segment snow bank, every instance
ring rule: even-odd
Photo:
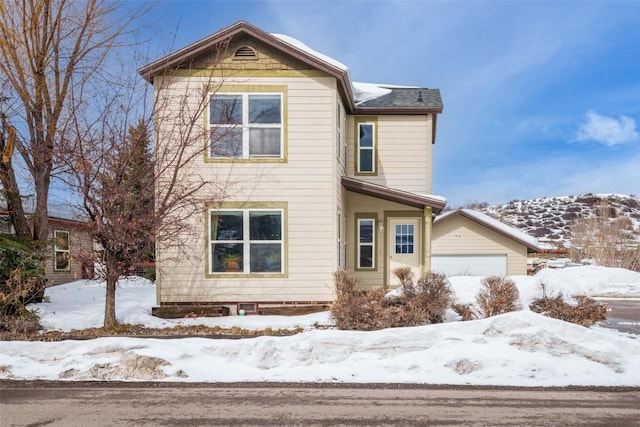
[[[353,332],[333,330],[315,330],[288,337],[266,337],[238,340],[218,340],[198,338],[172,339],[103,338],[89,341],[41,342],[0,342],[0,378],[64,380],[112,380],[209,381],[224,382],[247,381],[332,382],[371,382],[539,386],[592,385],[640,385],[640,342],[548,318],[529,312],[516,312],[483,320],[369,332]]]
[[[314,329],[315,324],[330,324],[329,313],[321,313],[304,316],[256,316],[165,320],[152,317],[150,311],[155,302],[155,285],[143,279],[131,278],[120,280],[116,297],[118,321],[154,327],[168,327],[177,324],[200,324],[251,329],[305,327],[307,332],[287,337],[263,337],[239,340],[194,338],[173,339],[107,338],[83,341],[43,342],[0,342],[0,378],[11,379],[158,381],[208,381],[225,382],[248,381],[335,382],[370,382],[542,386],[590,385],[599,386],[640,386],[640,340],[635,336],[599,327],[590,329],[542,316],[525,310],[481,320],[367,332],[340,331],[332,329]],[[592,295],[613,294],[630,296],[639,294],[640,274],[621,269],[598,267],[580,267],[561,270],[544,270],[532,277],[514,276],[524,305],[539,294],[539,283],[544,282],[550,291],[571,295],[581,293]],[[79,281],[47,289],[48,302],[30,306],[37,309],[46,328],[68,330],[101,325],[104,306],[105,283],[94,281]],[[452,277],[451,281],[459,302],[473,302],[480,285],[480,277]]]

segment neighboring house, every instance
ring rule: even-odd
[[[241,21],[140,69],[141,75],[154,85],[157,99],[188,87],[210,87],[208,107],[201,118],[208,133],[225,132],[223,136],[184,177],[200,174],[230,177],[226,193],[233,196],[203,206],[207,214],[191,218],[200,233],[181,252],[157,253],[157,315],[169,313],[170,307],[209,304],[225,306],[232,312],[266,312],[273,307],[327,305],[334,299],[333,273],[340,268],[353,272],[365,287],[397,284],[392,271],[399,266],[410,266],[417,275],[430,269],[432,217],[447,204],[444,198],[431,195],[432,147],[435,141],[437,115],[443,110],[439,89],[375,85],[352,82],[345,66],[288,37],[270,34]],[[163,144],[166,129],[175,127],[175,121],[158,118],[158,144]],[[229,43],[221,60],[212,64],[214,47],[227,39]]]
[[[48,286],[58,285],[80,279],[93,277],[93,267],[91,263],[84,261],[93,249],[92,239],[87,227],[83,222],[50,216],[48,221],[49,227],[48,238],[51,243],[47,251],[45,266],[45,276]],[[8,213],[0,208],[0,233],[14,234],[14,230],[8,219]]]
[[[496,275],[504,276],[509,275],[527,275],[527,258],[528,254],[540,251],[537,239],[480,212],[468,209],[458,209],[441,215],[434,221],[432,243],[432,270],[445,273],[450,276],[457,275],[477,275],[481,276]]]

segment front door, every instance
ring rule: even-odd
[[[387,266],[388,284],[393,287],[399,285],[399,281],[393,272],[396,268],[407,266],[411,267],[414,274],[414,280],[417,280],[421,274],[421,241],[420,218],[389,218],[387,226],[387,249],[388,261]]]

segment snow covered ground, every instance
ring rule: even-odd
[[[142,278],[121,279],[117,293],[117,317],[120,322],[156,327],[169,327],[179,324],[200,324],[249,329],[304,327],[305,332],[290,337],[263,337],[239,340],[195,338],[168,339],[114,338],[46,343],[38,342],[0,342],[0,378],[11,379],[207,381],[212,382],[258,381],[323,382],[376,382],[532,386],[598,385],[605,386],[640,386],[640,340],[635,336],[596,326],[589,329],[532,313],[526,308],[531,300],[540,294],[539,285],[543,281],[551,292],[640,298],[640,274],[621,269],[597,267],[578,267],[561,270],[544,270],[532,277],[513,276],[520,290],[523,310],[483,320],[459,322],[451,312],[444,324],[366,332],[317,329],[314,325],[331,325],[329,312],[295,317],[259,316],[167,320],[151,317],[150,312],[155,302],[155,286]],[[48,302],[31,306],[40,313],[42,325],[47,329],[70,330],[102,325],[105,285],[95,281],[78,281],[47,289]],[[480,277],[453,277],[451,282],[459,302],[472,302],[480,287]]]

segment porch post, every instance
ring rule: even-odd
[[[423,255],[423,259],[421,263],[421,269],[423,273],[430,272],[431,268],[431,239],[432,211],[432,207],[425,206],[423,209]]]

